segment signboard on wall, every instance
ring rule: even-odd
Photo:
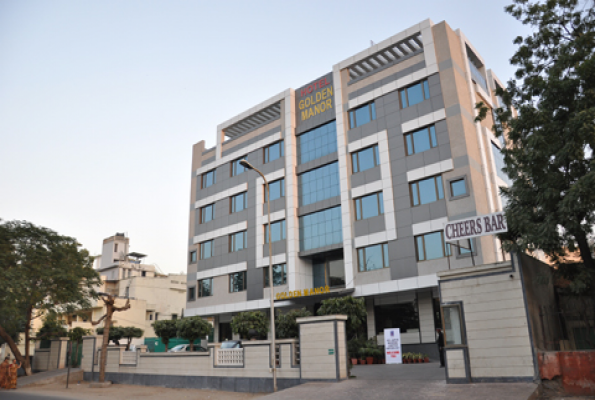
[[[400,328],[391,328],[389,329],[384,329],[384,338],[385,356],[386,364],[402,364],[402,354],[400,332]]]
[[[310,122],[315,122],[314,125],[319,125],[322,123],[335,119],[334,100],[334,94],[333,75],[331,73],[319,78],[300,88],[295,90],[295,94],[297,113],[297,126]]]
[[[477,216],[449,222],[445,224],[444,229],[445,241],[450,242],[460,240],[469,239],[475,237],[503,233],[508,231],[506,219],[504,211],[481,216]]]

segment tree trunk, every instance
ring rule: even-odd
[[[25,359],[22,365],[25,370],[26,376],[31,376],[32,374],[30,362],[30,350],[29,346],[30,342],[30,329],[32,317],[32,306],[29,306],[27,310],[26,320],[27,322],[25,328]]]
[[[590,248],[585,234],[581,231],[578,235],[575,235],[575,237],[579,246],[579,249],[583,263],[587,268],[591,270],[595,269],[595,263],[591,254]]]
[[[99,382],[101,383],[105,382],[105,371],[107,356],[107,349],[109,341],[109,331],[110,329],[113,310],[113,306],[110,304],[106,304],[107,308],[106,317],[104,321],[104,328],[103,333],[101,353],[100,362],[100,367]]]
[[[190,340],[190,351],[191,353],[194,349],[194,346],[193,341],[195,340]]]
[[[20,363],[24,363],[24,360],[16,344],[12,338],[4,329],[0,324],[0,336],[8,345],[15,357]]]

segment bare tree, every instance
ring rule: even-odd
[[[127,299],[126,304],[122,307],[116,307],[115,305],[116,297],[106,293],[98,293],[101,299],[104,303],[106,307],[106,312],[98,321],[92,321],[92,325],[97,325],[102,321],[104,321],[104,326],[101,351],[100,364],[100,369],[99,382],[101,383],[105,382],[105,370],[107,355],[107,348],[109,341],[109,332],[111,325],[112,317],[114,312],[119,312],[124,311],[130,308],[130,299]]]

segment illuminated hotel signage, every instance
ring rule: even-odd
[[[488,215],[473,217],[455,221],[452,221],[445,224],[444,231],[446,241],[453,241],[487,235],[492,235],[507,232],[508,230],[504,212],[497,212]]]
[[[318,295],[328,293],[330,293],[330,289],[329,285],[324,287],[314,288],[284,292],[276,293],[276,300],[284,300],[296,298],[300,297]]]
[[[328,112],[328,120],[335,118],[334,107],[334,91],[332,73],[330,73],[325,76],[318,79],[296,90],[296,103],[298,110],[298,123],[309,121],[312,117]]]

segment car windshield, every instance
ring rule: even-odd
[[[176,351],[181,350],[184,348],[184,345],[178,345],[174,347],[170,350],[172,351]]]
[[[221,348],[224,349],[229,348],[233,348],[237,347],[237,342],[224,342],[223,344],[222,342]]]

